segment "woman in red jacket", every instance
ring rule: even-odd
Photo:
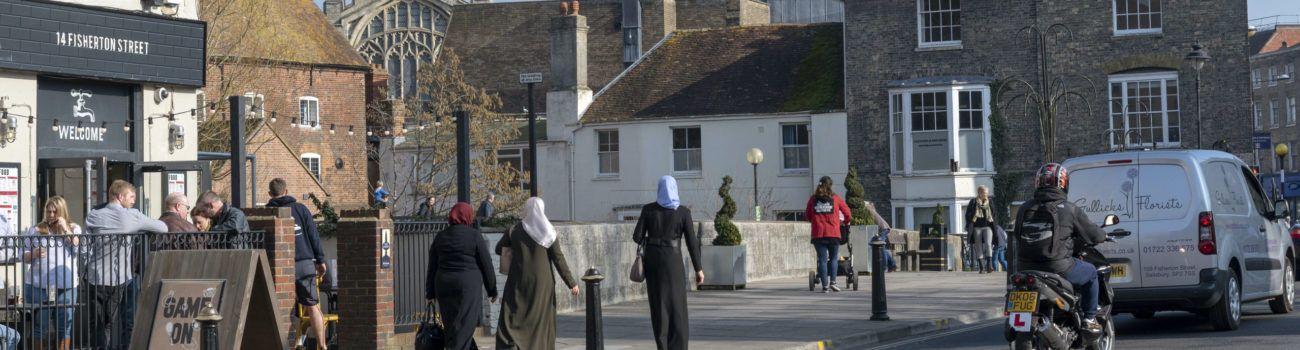
[[[840,232],[840,226],[849,223],[851,219],[851,213],[845,202],[832,191],[833,182],[829,176],[822,176],[814,194],[809,200],[805,213],[808,220],[811,224],[811,241],[817,252],[817,272],[822,286],[822,292],[835,291],[841,291],[835,283],[838,266]]]

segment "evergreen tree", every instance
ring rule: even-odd
[[[337,233],[337,224],[340,218],[328,200],[322,201],[313,193],[309,193],[308,197],[313,203],[319,212],[311,217],[314,219],[324,219],[317,224],[318,235],[323,238],[335,237]]]
[[[845,200],[851,211],[851,225],[875,225],[874,218],[867,209],[863,199],[864,187],[856,180],[857,172],[855,168],[850,168],[844,180],[844,184],[846,188],[845,196]]]
[[[733,246],[741,244],[741,236],[737,228],[731,220],[736,213],[737,208],[736,204],[729,194],[731,184],[734,180],[729,176],[724,176],[723,183],[718,192],[723,201],[723,205],[719,211],[715,214],[714,224],[717,234],[712,243],[719,246]]]

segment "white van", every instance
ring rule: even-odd
[[[1217,330],[1235,330],[1240,324],[1241,303],[1268,299],[1274,313],[1288,313],[1293,309],[1295,249],[1284,222],[1285,202],[1272,202],[1247,164],[1231,154],[1205,150],[1171,150],[1113,153],[1074,158],[1064,162],[1070,179],[1068,199],[1087,212],[1090,220],[1099,223],[1107,213],[1119,215],[1121,222],[1107,231],[1126,230],[1132,235],[1098,247],[1113,265],[1110,282],[1115,291],[1113,313],[1128,312],[1139,318],[1149,318],[1158,310],[1185,310],[1208,316]]]

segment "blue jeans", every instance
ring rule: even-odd
[[[47,331],[52,321],[56,328],[49,333],[58,333],[50,338],[63,339],[71,339],[71,333],[72,319],[75,309],[71,306],[54,308],[41,308],[35,313],[35,317],[32,338],[47,338]],[[24,284],[24,296],[27,303],[40,305],[46,303],[48,296],[45,288]],[[76,288],[57,289],[54,304],[69,305],[76,303]]]
[[[1093,318],[1097,314],[1098,304],[1099,286],[1097,282],[1097,270],[1095,266],[1091,264],[1075,258],[1073,268],[1064,277],[1074,286],[1075,290],[1081,294],[1081,302],[1084,308],[1084,315],[1085,319]]]
[[[817,253],[817,275],[824,289],[828,288],[828,273],[830,283],[834,283],[837,274],[839,253],[838,255],[839,246],[838,242],[830,242],[830,239],[825,242],[817,241],[813,243]]]
[[[4,325],[0,325],[0,349],[7,350],[16,350],[21,337],[17,331]]]
[[[128,347],[132,334],[138,294],[139,293],[138,278],[133,278],[126,286],[126,290],[119,307],[119,332],[113,341],[116,347],[124,349]]]
[[[1000,266],[1001,271],[1007,271],[1007,262],[1005,257],[1006,245],[994,247],[993,258],[993,264],[995,267]]]

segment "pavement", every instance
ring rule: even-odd
[[[809,291],[807,277],[761,281],[748,284],[745,289],[734,291],[692,291],[688,293],[690,320],[690,341],[693,348],[708,349],[785,350],[790,349],[854,349],[1002,317],[1005,275],[968,272],[900,272],[886,274],[889,321],[871,321],[871,276],[862,276],[860,290],[825,294]],[[615,350],[656,349],[652,334],[647,302],[643,300],[603,306],[604,349]],[[585,349],[585,312],[557,314],[557,349]],[[491,348],[495,341],[490,336],[476,339],[483,348]]]

